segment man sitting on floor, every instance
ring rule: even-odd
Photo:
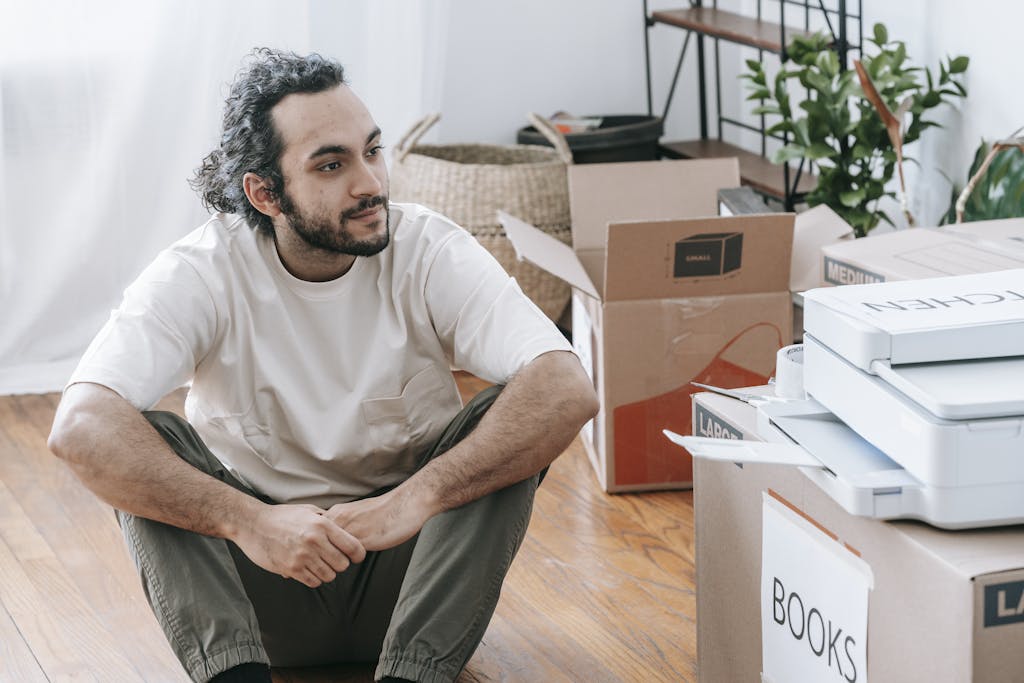
[[[390,203],[379,127],[346,83],[341,66],[324,58],[260,49],[238,76],[227,99],[220,147],[206,157],[193,182],[207,206],[222,212],[163,252],[126,291],[123,301],[88,349],[65,389],[49,444],[91,490],[115,508],[149,601],[178,659],[195,681],[270,681],[269,667],[378,660],[378,680],[453,681],[475,650],[493,613],[504,577],[526,531],[539,478],[598,408],[594,390],[567,342],[473,237],[447,219],[421,206]],[[452,365],[496,384],[461,410]],[[191,380],[186,421],[170,413],[147,412],[164,394]]]

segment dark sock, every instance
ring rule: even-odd
[[[262,663],[248,662],[236,666],[222,672],[214,677],[210,683],[271,683],[272,679],[269,666]]]

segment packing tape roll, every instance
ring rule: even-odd
[[[777,354],[775,381],[775,395],[782,398],[801,399],[806,398],[803,379],[803,344],[795,344],[781,348]]]

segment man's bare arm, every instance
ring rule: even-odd
[[[396,545],[416,534],[429,518],[441,512],[458,507],[532,476],[548,465],[568,447],[583,425],[597,413],[599,405],[593,386],[576,357],[569,352],[557,351],[544,354],[523,368],[508,384],[471,434],[447,452],[438,457],[398,487],[379,497],[333,506],[328,514],[362,541],[367,550],[378,550]]]
[[[268,505],[198,470],[179,458],[139,411],[113,391],[99,385],[83,383],[68,387],[58,408],[48,443],[50,449],[67,463],[79,479],[101,499],[123,511],[205,535],[228,539],[236,543],[253,562],[268,570],[315,587],[331,580],[352,561],[361,561],[365,553],[359,541],[325,517],[317,507],[301,505]]]

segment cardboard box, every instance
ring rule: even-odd
[[[1024,251],[1017,252],[965,238],[958,234],[930,228],[913,228],[825,246],[822,248],[823,266],[823,285],[859,284],[897,280],[907,280],[985,272],[1024,267]]]
[[[999,682],[1023,680],[1024,663],[1024,526],[951,532],[910,521],[885,522],[850,515],[799,470],[785,466],[729,463],[698,459],[695,464],[695,506],[697,585],[698,667],[699,681],[759,681],[762,668],[762,610],[777,610],[780,603],[762,604],[762,531],[765,494],[785,503],[856,555],[870,568],[874,584],[867,598],[867,681],[952,681]],[[756,441],[754,407],[729,398],[703,393],[694,397],[695,425],[707,435],[726,433]],[[808,658],[817,657],[808,631],[808,647],[797,648]],[[844,680],[831,660],[833,676],[817,680]],[[786,590],[798,590],[796,582],[789,580]],[[851,673],[844,657],[845,677]]]
[[[660,434],[666,426],[680,433],[690,433],[692,380],[729,387],[763,383],[773,373],[777,349],[788,344],[791,331],[791,300],[788,288],[793,214],[776,214],[722,218],[714,216],[717,190],[738,185],[738,171],[734,159],[595,164],[569,167],[574,245],[569,247],[505,214],[501,220],[519,255],[573,285],[573,340],[602,400],[598,417],[583,430],[583,440],[602,487],[609,492],[691,487],[693,463]],[[714,268],[677,275],[676,256],[680,242],[719,250]]]

